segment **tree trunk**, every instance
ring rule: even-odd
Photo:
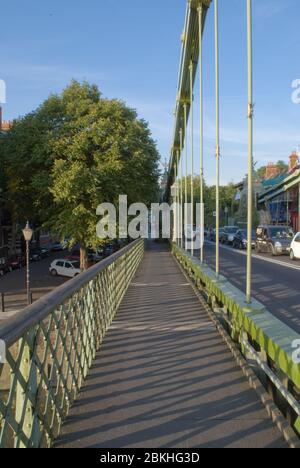
[[[11,237],[10,254],[12,255],[16,255],[17,251],[16,243],[17,239],[17,225],[15,221],[13,219],[11,229]]]
[[[80,250],[80,267],[81,271],[85,271],[89,268],[88,267],[87,251],[86,247],[82,247],[81,245]]]

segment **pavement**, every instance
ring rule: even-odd
[[[253,252],[253,296],[264,305],[276,317],[300,334],[300,304],[299,295],[300,273],[300,262],[293,262],[289,258],[284,256],[275,258],[267,254],[257,255]],[[246,253],[234,249],[228,246],[220,246],[220,262],[221,274],[225,276],[230,282],[241,290],[245,292],[246,284]],[[215,267],[215,244],[209,242],[205,244],[205,262],[214,269]],[[199,251],[195,251],[195,256],[199,257]]]
[[[213,325],[190,284],[183,275],[174,259],[166,247],[153,244],[151,249],[146,252],[145,258],[123,301],[115,321],[109,331],[100,350],[97,355],[79,398],[71,410],[56,446],[60,448],[268,448],[287,448],[279,430],[273,424],[254,390],[250,388],[249,384]]]

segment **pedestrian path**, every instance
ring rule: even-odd
[[[145,258],[125,297],[117,316],[92,367],[80,397],[73,407],[62,431],[56,447],[101,448],[183,448],[220,447],[245,448],[249,447],[268,448],[287,447],[280,432],[273,424],[254,390],[250,388],[248,382],[208,317],[195,294],[166,247],[152,244],[146,252]]]

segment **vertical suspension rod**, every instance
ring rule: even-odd
[[[194,68],[192,60],[189,67],[190,73],[190,115],[191,145],[191,178],[190,182],[191,200],[191,220],[190,218],[191,226],[191,234],[192,238],[191,245],[191,251],[192,257],[194,254],[194,118],[193,99],[194,101],[193,92],[193,78]]]
[[[252,284],[252,240],[253,218],[253,108],[254,110],[253,101],[253,53],[252,30],[252,0],[247,0],[247,38],[248,60],[248,214],[247,235],[248,239],[247,246],[247,278],[246,293],[247,303],[251,304]]]
[[[220,273],[220,241],[219,237],[220,223],[220,138],[219,97],[219,30],[218,7],[218,0],[215,0],[214,28],[215,30],[215,83],[216,105],[216,276],[218,277]]]
[[[199,31],[199,70],[200,92],[200,201],[201,209],[200,232],[200,260],[202,264],[204,260],[204,162],[203,139],[203,46],[202,35],[203,13],[203,5],[201,1],[198,9]]]
[[[187,213],[188,193],[188,178],[187,180],[188,174],[188,147],[187,140],[188,142],[187,133],[187,103],[184,103],[184,125],[185,145],[185,197],[184,218],[184,227],[185,245],[185,249],[187,249],[187,241],[186,243],[187,235],[187,225],[186,227],[187,221]]]

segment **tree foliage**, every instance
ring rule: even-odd
[[[228,208],[228,213],[229,217],[234,217],[235,212],[237,208],[237,205],[235,201],[235,197],[237,190],[233,183],[230,183],[226,186],[220,186],[220,199],[221,223],[225,226],[227,219],[227,214],[225,214],[225,209]],[[214,227],[216,222],[214,215],[216,208],[216,190],[215,186],[208,186],[204,181],[204,201],[205,223],[207,226]],[[194,177],[193,185],[194,183],[194,199],[195,203],[200,203],[200,177]],[[191,184],[191,176],[187,176],[187,188],[188,186],[187,196],[188,204],[191,200],[191,192],[190,188]],[[183,196],[185,200],[185,177],[183,180]]]
[[[53,165],[53,156],[49,147],[57,128],[63,120],[63,116],[58,98],[51,95],[48,100],[35,111],[14,121],[11,130],[0,138],[0,156],[4,167],[6,178],[6,201],[14,221],[25,222],[28,218],[35,224],[40,224],[46,220],[52,197],[48,189],[51,182],[51,169]]]
[[[81,247],[84,261],[86,249],[90,246],[95,247],[99,240],[96,236],[96,207],[103,202],[117,203],[120,194],[128,195],[128,202],[143,202],[147,204],[156,200],[158,189],[158,153],[146,122],[138,119],[136,112],[125,105],[122,101],[104,99],[96,86],[74,81],[59,95],[52,95],[35,111],[15,121],[11,129],[0,144],[0,152],[5,164],[5,169],[9,183],[7,200],[10,205],[15,220],[24,221],[28,218],[37,225],[46,226],[63,238],[68,237],[71,246],[79,242]]]

